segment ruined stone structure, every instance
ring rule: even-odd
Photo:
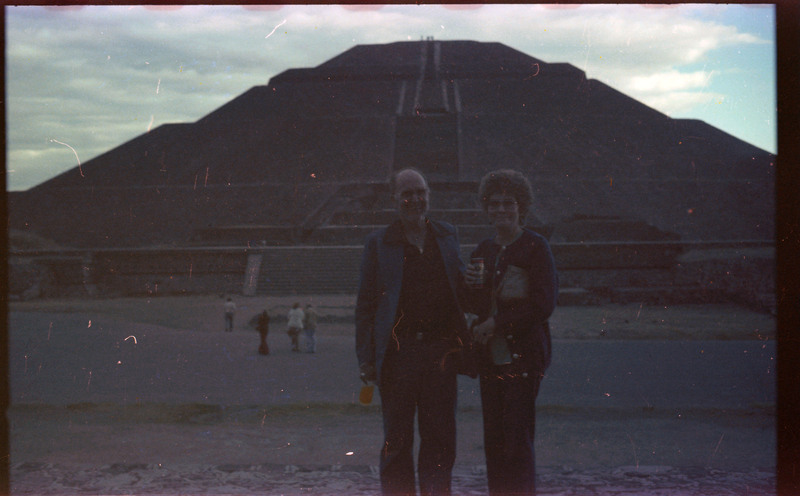
[[[436,216],[458,225],[463,245],[476,242],[488,232],[474,198],[478,180],[488,170],[513,167],[528,174],[536,195],[527,223],[549,236],[553,243],[702,242],[772,242],[774,230],[774,156],[702,122],[670,118],[563,63],[546,63],[502,44],[428,40],[356,46],[314,68],[290,69],[272,78],[267,85],[254,87],[194,123],[163,125],[27,191],[8,195],[11,230],[34,232],[65,247],[81,249],[235,247],[303,247],[348,246],[356,254],[366,232],[391,219],[386,188],[390,172],[412,165],[426,173],[434,190],[432,207]]]

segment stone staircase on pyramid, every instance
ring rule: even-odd
[[[612,218],[581,218],[554,225],[534,225],[529,227],[556,241],[551,243],[559,272],[561,290],[559,298],[561,304],[597,304],[611,302],[678,303],[725,301],[728,295],[697,284],[696,275],[682,268],[677,259],[686,249],[686,245],[677,241],[670,235],[640,221]],[[357,290],[364,239],[371,232],[396,219],[385,184],[348,185],[331,197],[295,231],[293,246],[265,246],[255,249],[260,255],[258,274],[253,287],[254,294],[267,295],[308,294],[354,294]],[[476,183],[432,183],[431,217],[449,222],[458,228],[464,261],[479,241],[490,235],[492,231],[475,199]]]

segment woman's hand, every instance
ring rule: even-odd
[[[489,337],[493,334],[495,327],[495,322],[493,317],[491,317],[480,324],[476,325],[473,329],[473,335],[476,342],[483,345],[488,341]]]

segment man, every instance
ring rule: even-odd
[[[306,307],[304,314],[303,326],[306,339],[306,353],[316,353],[316,345],[315,334],[317,326],[318,314],[310,302]]]
[[[470,337],[457,297],[462,279],[463,264],[459,256],[459,246],[455,228],[448,224],[427,219],[429,188],[424,176],[412,169],[404,169],[392,177],[390,188],[399,219],[367,237],[363,254],[360,285],[356,306],[356,348],[362,379],[365,383],[377,383],[381,397],[385,440],[380,456],[380,475],[382,492],[386,495],[415,495],[416,490],[413,454],[415,413],[419,429],[420,443],[417,466],[422,495],[450,495],[452,468],[455,460],[457,372],[466,373],[461,360],[462,352],[470,346]]]
[[[269,333],[269,325],[270,317],[266,308],[262,313],[258,315],[257,320],[257,329],[259,333],[260,337],[260,342],[258,352],[263,355],[269,355],[269,349],[267,341],[268,331]]]

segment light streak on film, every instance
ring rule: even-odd
[[[51,139],[48,141],[60,144],[69,148],[74,154],[76,158],[79,170],[80,176],[84,177],[79,157],[75,149],[71,146],[70,145],[60,141],[53,139]]]

